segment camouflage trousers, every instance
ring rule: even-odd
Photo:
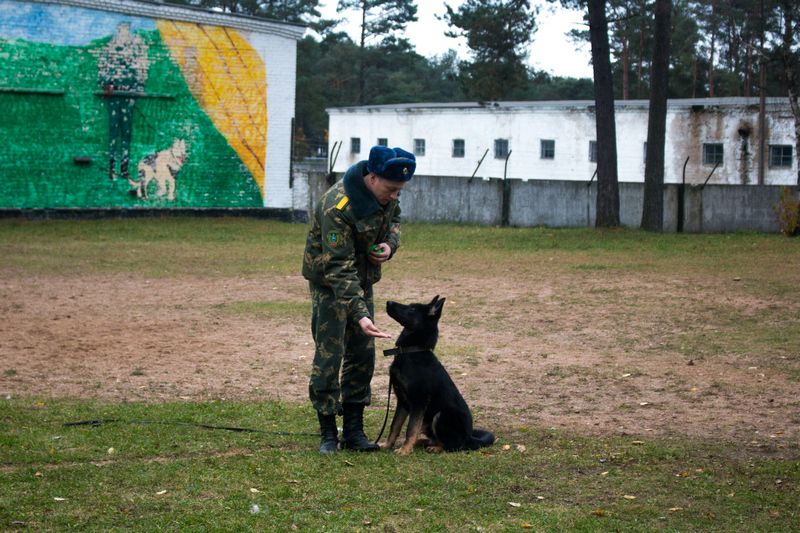
[[[340,414],[342,410],[342,403],[354,403],[369,404],[371,400],[371,390],[370,386],[375,364],[375,346],[374,339],[364,334],[359,325],[348,318],[346,305],[337,299],[331,289],[311,283],[309,285],[312,304],[312,333],[315,344],[315,352],[312,370],[309,382],[309,397],[314,408],[323,415]],[[374,317],[374,308],[372,288],[368,287],[365,291],[365,299],[370,314]]]

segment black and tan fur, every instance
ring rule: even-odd
[[[387,313],[404,327],[396,342],[395,358],[390,367],[390,380],[397,397],[397,407],[386,442],[382,443],[383,448],[390,449],[394,447],[405,421],[409,419],[404,444],[396,451],[404,455],[410,453],[415,445],[427,445],[429,451],[444,451],[473,450],[494,444],[494,434],[474,427],[471,412],[466,402],[447,372],[433,352],[438,339],[438,325],[445,299],[437,296],[428,304],[416,304],[406,305],[391,301],[387,303]]]

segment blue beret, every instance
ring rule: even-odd
[[[412,177],[416,167],[416,161],[414,155],[400,148],[390,148],[382,146],[373,146],[370,151],[367,166],[367,170],[383,178],[395,181],[401,181],[408,182]]]

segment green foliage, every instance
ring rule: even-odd
[[[775,208],[778,220],[779,227],[782,234],[788,236],[795,236],[800,228],[800,202],[790,187],[783,187],[778,205]]]
[[[463,99],[457,79],[455,51],[436,58],[427,59],[414,52],[407,41],[390,38],[385,39],[380,46],[368,47],[362,50],[343,34],[329,34],[320,42],[308,36],[300,42],[298,50],[297,105],[296,116],[297,125],[310,146],[326,145],[328,120],[325,108],[354,105],[358,104],[361,81],[366,104],[379,104],[440,101],[457,101]],[[364,78],[359,80],[359,70],[353,67],[363,62]],[[305,155],[302,149],[296,153]]]
[[[409,23],[418,20],[416,15],[417,9],[414,0],[339,0],[337,7],[338,12],[353,10],[360,12],[361,30],[361,37],[359,45],[363,49],[370,38],[379,38],[379,44],[382,40],[392,36],[397,32],[402,32]]]
[[[456,10],[446,4],[445,20],[455,29],[448,33],[449,36],[464,36],[474,58],[473,62],[462,62],[460,68],[463,74],[462,82],[468,95],[481,100],[494,100],[507,99],[526,84],[529,72],[524,62],[527,56],[526,47],[531,41],[536,28],[535,16],[536,12],[528,0],[467,0]]]
[[[241,14],[299,24],[308,24],[314,26],[320,23],[319,0],[271,0],[267,1],[257,0],[169,0],[169,3],[194,6],[218,10],[229,13]]]

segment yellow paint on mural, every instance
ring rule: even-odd
[[[218,131],[224,136],[257,181],[263,197],[264,193],[264,167],[266,152],[267,119],[266,110],[266,70],[263,60],[247,41],[235,30],[228,28],[165,20],[157,20],[160,34],[180,68],[191,92],[201,107],[211,119]]]

